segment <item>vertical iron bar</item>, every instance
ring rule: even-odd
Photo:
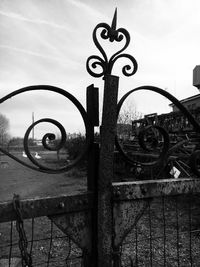
[[[177,201],[178,196],[175,197],[176,201],[176,206],[175,204],[176,208],[176,223],[177,237],[177,261],[178,267],[180,266],[180,261],[179,256],[180,258],[179,247],[179,242],[180,244],[179,235],[179,223],[178,208],[178,199]]]
[[[137,224],[135,227],[135,243],[136,241],[135,246],[136,257],[135,261],[136,267],[138,267],[138,237]]]
[[[113,231],[112,233],[113,225],[112,215],[113,210],[112,203],[112,184],[114,173],[113,174],[114,154],[114,149],[116,132],[117,112],[117,107],[118,87],[119,77],[111,75],[106,75],[105,77],[103,107],[102,121],[101,132],[99,168],[98,195],[98,267],[112,267],[112,239]]]
[[[189,209],[189,245],[190,261],[190,266],[192,267],[193,265],[192,250],[192,220],[191,205],[191,195],[189,195],[189,203],[188,201]]]
[[[68,261],[70,257],[71,253],[72,246],[71,248],[72,244],[71,246],[71,240],[69,236],[68,238],[68,252],[67,256],[65,260],[66,264],[68,264]],[[83,265],[83,267],[84,267],[84,266]]]
[[[113,257],[112,255],[113,265],[111,266],[116,267],[122,267],[121,262],[122,247],[120,246],[116,247],[114,247],[113,250]]]
[[[163,223],[163,236],[164,234],[163,239],[163,253],[164,267],[166,266],[166,225],[165,210],[165,197],[162,197],[162,207]]]
[[[96,86],[95,88],[93,84],[87,87],[87,95],[86,97],[87,101],[86,106],[87,104],[87,113],[90,121],[90,125],[89,132],[86,134],[90,136],[92,142],[88,155],[87,176],[87,185],[88,191],[93,191],[97,189],[97,183],[98,167],[97,160],[99,155],[97,154],[96,156],[96,152],[98,152],[97,145],[95,144],[94,143],[94,128],[95,126],[99,126],[99,92],[97,87]]]
[[[91,233],[92,238],[91,243],[92,241],[92,250],[91,255],[89,255],[88,259],[85,258],[84,260],[86,267],[92,266],[97,266],[98,251],[97,248],[98,241],[97,240],[97,227],[98,221],[97,216],[98,216],[97,212],[98,208],[98,193],[97,189],[98,177],[99,152],[99,144],[94,142],[94,127],[99,125],[99,92],[97,86],[96,88],[93,84],[87,87],[87,113],[91,123],[90,124],[91,126],[88,134],[90,135],[92,142],[88,155],[87,176],[87,185],[88,191],[92,191],[94,195],[94,200],[92,212],[92,223],[91,227],[92,235]]]
[[[53,233],[53,223],[51,219],[51,225],[50,240],[49,249],[48,254],[47,267],[49,267],[49,265],[51,254],[52,245]]]
[[[87,112],[92,126],[99,126],[99,89],[98,87],[94,87],[94,84],[92,84],[87,87],[87,90],[86,95],[87,93],[86,99],[87,97],[87,104],[86,102],[87,108]]]
[[[150,253],[150,261],[151,265],[150,266],[152,267],[153,266],[152,257],[152,230],[151,215],[151,205],[149,200],[148,204],[149,216],[149,239]]]
[[[11,221],[10,224],[10,242],[9,257],[9,267],[11,266],[11,262],[12,252],[12,243],[13,229],[13,221]]]
[[[34,218],[32,218],[31,223],[32,224],[31,229],[31,242],[30,251],[30,255],[32,255],[33,244],[34,234]]]

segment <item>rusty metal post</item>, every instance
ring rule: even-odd
[[[98,193],[98,267],[112,267],[112,242],[113,224],[112,215],[113,211],[112,202],[112,190],[113,172],[114,148],[116,131],[117,109],[118,85],[119,77],[111,75],[105,75],[104,95],[102,120],[101,131],[100,151],[99,170]]]

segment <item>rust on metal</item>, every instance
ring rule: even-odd
[[[102,118],[100,151],[99,168],[98,195],[98,266],[110,267],[112,260],[112,195],[112,189],[111,187],[113,178],[114,150],[114,146],[116,131],[116,107],[118,91],[118,77],[109,75],[105,77],[104,99],[103,112]]]
[[[113,183],[113,197],[115,201],[129,200],[140,199],[141,199],[164,196],[175,195],[183,194],[198,193],[200,192],[200,180],[198,179],[182,178],[178,179],[167,179],[151,180],[139,181],[129,182]]]
[[[115,248],[119,247],[122,243],[124,239],[137,223],[143,214],[147,207],[148,203],[146,200],[136,200],[132,201],[125,201],[115,202],[113,208],[113,213],[114,233],[114,246]]]
[[[184,178],[180,179],[151,180],[128,182],[114,183],[112,184],[113,188],[113,227],[114,231],[113,246],[114,256],[113,254],[114,266],[121,266],[121,256],[120,252],[121,250],[121,246],[126,237],[136,225],[139,220],[144,213],[148,206],[150,201],[154,201],[157,197],[178,195],[187,194],[200,193],[200,183],[199,179],[193,179]]]
[[[77,246],[83,250],[83,255],[85,259],[84,260],[88,262],[88,265],[83,265],[86,266],[90,266],[89,261],[91,257],[91,251],[92,249],[91,244],[92,244],[91,239],[91,234],[92,236],[91,229],[92,231],[91,222],[91,212],[87,210],[85,211],[75,212],[71,212],[66,214],[49,216],[49,217],[57,227],[69,237]]]
[[[139,220],[145,211],[148,205],[148,204],[147,200],[143,199],[145,200],[124,201],[120,201],[116,202],[113,203],[113,267],[121,267],[121,252],[122,252],[121,248],[122,244],[126,237],[136,225]]]
[[[22,200],[20,201],[21,205],[21,209],[22,215],[24,219],[43,216],[49,216],[54,214],[69,213],[69,212],[82,211],[90,209],[93,207],[93,194],[88,192],[86,193],[81,193],[75,192],[74,195],[66,195],[55,197],[49,197],[29,199]],[[16,216],[14,212],[13,207],[12,201],[5,202],[0,202],[0,222],[4,222],[9,221],[16,220]]]

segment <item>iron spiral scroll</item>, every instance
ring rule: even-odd
[[[150,130],[154,131],[156,129],[162,137],[163,142],[162,143],[162,147],[159,152],[159,154],[156,159],[149,162],[144,162],[135,160],[131,157],[126,152],[123,147],[120,143],[118,136],[116,136],[116,147],[125,160],[133,166],[142,166],[152,168],[150,167],[155,167],[159,168],[163,170],[166,166],[168,162],[171,155],[189,140],[181,140],[176,142],[176,144],[170,145],[170,138],[169,134],[165,128],[158,124],[148,125],[139,130],[138,137],[138,141],[140,146],[144,152],[153,152],[157,147],[159,143],[154,136],[151,142],[151,146],[150,148],[144,143],[146,142],[145,137],[146,133]],[[117,110],[117,114],[119,117],[120,110],[125,100],[134,92],[143,90],[152,91],[163,96],[172,102],[180,111],[187,119],[188,121],[193,127],[196,133],[200,134],[200,125],[190,112],[181,104],[179,100],[169,93],[162,89],[157,87],[146,85],[148,86],[141,86],[131,90],[122,97],[118,103]],[[187,163],[193,173],[199,177],[200,177],[200,171],[199,167],[200,159],[200,151],[197,144],[195,149],[191,153],[188,158]]]
[[[46,85],[33,85],[35,86],[30,86],[19,89],[5,96],[0,99],[0,104],[13,97],[20,94],[31,91],[37,91],[41,90],[54,92],[65,97],[67,99],[71,101],[81,114],[85,126],[86,134],[86,140],[85,145],[83,149],[76,159],[69,163],[68,163],[61,167],[56,169],[45,166],[38,162],[31,154],[28,143],[29,136],[33,128],[38,124],[46,122],[52,124],[58,128],[60,132],[61,137],[58,143],[53,146],[49,146],[48,141],[51,140],[55,140],[56,136],[52,133],[47,133],[43,136],[42,140],[42,144],[45,149],[52,151],[57,151],[61,149],[65,145],[66,139],[66,133],[65,129],[61,123],[56,120],[49,118],[44,118],[36,121],[28,127],[24,136],[23,143],[25,152],[28,158],[33,164],[29,164],[21,160],[4,149],[0,147],[0,152],[4,154],[13,159],[19,163],[31,169],[42,172],[49,173],[60,173],[68,171],[72,168],[84,157],[88,150],[91,143],[91,135],[89,135],[90,123],[87,113],[79,101],[71,94],[63,89],[54,86]]]

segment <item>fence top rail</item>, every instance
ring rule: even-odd
[[[113,197],[115,201],[130,200],[157,197],[175,195],[185,194],[200,193],[200,179],[182,178],[180,179],[171,179],[149,180],[142,181],[126,182],[112,183],[113,191]]]
[[[31,199],[24,199],[20,200],[21,210],[22,215],[23,219],[26,219],[36,217],[47,216],[65,213],[74,212],[91,209],[93,202],[93,195],[91,192],[79,193],[76,192],[70,195],[62,195],[54,197],[38,197]],[[16,220],[16,215],[14,210],[12,201],[8,201],[4,202],[0,202],[0,223],[9,221]]]

